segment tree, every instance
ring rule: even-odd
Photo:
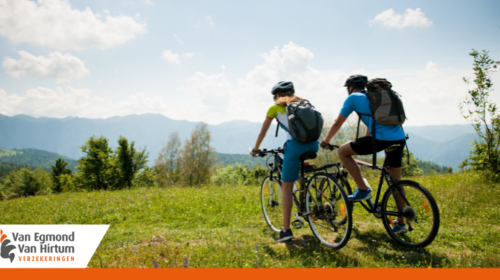
[[[208,182],[210,178],[210,172],[215,161],[214,150],[210,145],[211,139],[211,135],[205,123],[199,123],[192,132],[190,139],[187,139],[180,153],[179,164],[178,168],[180,168],[181,178],[185,184],[190,186],[197,185]]]
[[[161,150],[155,162],[155,168],[157,173],[156,180],[159,185],[173,185],[178,182],[179,178],[179,161],[180,157],[179,156],[181,145],[181,141],[178,132],[172,132],[169,136],[167,143]]]
[[[488,51],[483,50],[481,54],[474,49],[468,54],[474,58],[473,69],[475,77],[473,81],[474,87],[468,90],[468,95],[464,102],[460,103],[459,106],[461,113],[473,126],[480,139],[474,142],[470,157],[462,163],[461,167],[470,166],[474,169],[486,171],[496,179],[500,179],[500,153],[499,149],[500,139],[500,117],[497,113],[497,105],[489,100],[490,91],[493,91],[493,84],[491,80],[491,74],[495,72],[499,63],[489,58]],[[467,85],[471,85],[471,79],[464,77],[463,80]]]
[[[28,196],[33,196],[41,194],[49,193],[51,188],[52,183],[48,173],[41,169],[36,169],[34,172],[26,168],[22,168],[22,169],[11,172],[7,177],[4,182],[4,186],[3,187],[7,194],[8,198]]]
[[[134,179],[137,173],[146,166],[148,154],[146,152],[145,147],[141,150],[137,151],[134,146],[136,142],[132,141],[129,146],[128,140],[121,135],[118,141],[119,146],[117,147],[114,159],[115,172],[114,173],[115,177],[113,182],[112,187],[116,189],[121,189],[131,187]]]
[[[407,153],[403,151],[402,160],[402,168],[401,172],[403,177],[414,176],[418,176],[423,175],[423,171],[422,169],[418,167],[418,164],[419,160],[414,157],[412,152],[409,153],[410,157],[409,159],[409,163],[408,164]]]
[[[80,159],[78,168],[80,169],[82,178],[87,186],[89,188],[93,190],[108,189],[112,179],[111,161],[112,151],[108,145],[108,141],[105,137],[95,138],[93,135],[84,145],[80,147],[85,156]]]
[[[63,190],[60,180],[61,175],[69,175],[73,172],[72,171],[71,169],[67,169],[66,167],[68,163],[61,158],[58,158],[56,161],[55,166],[51,166],[51,175],[53,183],[52,186],[52,191],[58,193],[62,192]]]

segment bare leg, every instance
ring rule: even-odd
[[[291,212],[293,201],[292,196],[293,190],[293,186],[294,182],[282,182],[282,190],[283,212],[283,223],[284,221],[283,228],[284,230],[288,230],[290,228]]]
[[[361,170],[357,163],[356,163],[352,157],[352,155],[358,155],[351,147],[349,141],[339,148],[338,153],[340,160],[349,173],[353,178],[359,188],[364,191],[368,190],[368,186],[364,182],[361,172]]]
[[[389,173],[394,180],[396,182],[401,180],[401,168],[392,168],[388,170]],[[395,192],[396,197],[401,207],[404,208],[406,205],[405,201],[399,192]],[[399,223],[404,223],[404,217],[397,217],[398,224]],[[403,196],[405,193],[404,188],[403,190],[402,188]]]

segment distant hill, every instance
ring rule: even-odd
[[[435,142],[446,142],[454,139],[461,136],[469,134],[474,134],[476,133],[474,129],[471,124],[461,124],[457,125],[439,125],[417,126],[404,126],[404,132],[412,134],[417,135],[422,138],[428,140]]]
[[[58,154],[41,150],[33,149],[18,149],[8,150],[0,147],[0,162],[14,164],[22,166],[30,166],[36,168],[41,168],[46,170],[50,170],[52,165],[55,165],[56,160],[61,157],[69,164],[65,167],[75,170],[76,165],[78,165],[78,161]]]
[[[408,133],[410,138],[408,141],[408,146],[411,152],[413,152],[415,157],[420,160],[433,162],[439,165],[450,166],[456,171],[458,167],[461,161],[469,156],[472,146],[473,140],[478,140],[478,136],[474,133],[464,134],[454,139],[443,142],[436,142],[425,139],[412,133]]]
[[[259,164],[263,166],[265,166],[266,162],[266,159],[264,158],[257,157],[255,158],[248,154],[230,154],[216,153],[216,155],[217,159],[216,164],[227,165],[242,164],[240,165],[249,165],[252,169],[254,165]]]
[[[74,117],[69,117],[61,119],[53,118],[36,118],[25,115],[10,116],[0,115],[0,146],[11,150],[15,148],[20,149],[30,148],[52,152],[78,160],[82,155],[80,148],[91,136],[104,136],[109,139],[111,147],[115,148],[120,135],[136,143],[136,147],[145,147],[149,153],[149,164],[152,165],[164,143],[172,132],[177,131],[182,140],[188,138],[192,130],[197,123],[183,120],[174,120],[159,114],[146,114],[140,115],[117,116],[105,119],[90,119]],[[425,161],[431,161],[440,165],[451,166],[456,170],[456,166],[469,155],[471,141],[477,138],[472,127],[468,125],[433,125],[435,126],[405,127],[405,131],[410,135],[408,146],[418,159]],[[262,124],[246,121],[237,120],[215,125],[208,125],[213,140],[212,145],[220,154],[247,154],[248,148],[254,145]],[[274,122],[260,147],[269,149],[282,146],[286,139],[282,130],[278,138],[274,137],[276,127]]]
[[[11,117],[0,115],[0,146],[8,149],[19,148],[33,148],[57,153],[78,160],[82,155],[80,148],[91,136],[104,136],[109,139],[110,144],[113,148],[117,146],[117,141],[120,135],[136,143],[136,147],[146,147],[149,154],[150,164],[154,161],[171,132],[177,131],[182,139],[187,139],[197,122],[192,122],[181,120],[174,120],[159,114],[145,114],[143,115],[132,115],[121,117],[113,117],[106,119],[89,119],[76,117],[59,119],[55,118],[35,118],[24,115],[19,115]],[[213,140],[212,145],[219,153],[242,154],[247,153],[249,147],[254,145],[262,124],[245,121],[233,121],[216,125],[208,125]],[[260,147],[273,148],[283,145],[286,140],[285,133],[281,132],[278,138],[274,138],[275,124],[273,123],[266,138]]]

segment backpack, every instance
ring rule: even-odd
[[[308,100],[301,100],[293,101],[286,106],[286,110],[288,118],[288,129],[276,119],[278,123],[276,134],[276,138],[278,135],[279,127],[280,123],[284,129],[290,133],[292,137],[298,141],[305,143],[309,143],[318,140],[321,134],[323,126],[323,119],[320,112],[315,109]]]
[[[366,86],[367,90],[366,95],[369,100],[374,120],[377,122],[384,125],[402,125],[406,118],[403,105],[399,94],[392,90],[392,84],[384,78],[375,78],[370,80]]]
[[[392,84],[384,78],[375,78],[370,80],[366,86],[367,90],[366,95],[369,101],[372,114],[366,114],[355,112],[359,115],[356,137],[357,139],[359,135],[359,128],[361,119],[361,115],[372,117],[375,121],[373,122],[371,132],[372,130],[373,160],[373,165],[372,169],[375,169],[376,163],[376,157],[377,153],[376,148],[376,133],[375,124],[376,122],[384,125],[398,125],[402,126],[406,119],[403,104],[398,93],[392,90]],[[408,165],[409,163],[409,150],[406,142],[407,155],[408,157]],[[410,138],[406,134],[406,139]]]

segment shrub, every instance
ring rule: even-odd
[[[4,185],[4,190],[6,190],[8,194],[8,198],[20,197],[25,196],[33,196],[41,194],[45,194],[49,193],[52,186],[52,182],[50,176],[44,170],[40,169],[36,169],[35,171],[31,171],[23,167],[22,169],[14,171],[9,174],[5,180]]]

